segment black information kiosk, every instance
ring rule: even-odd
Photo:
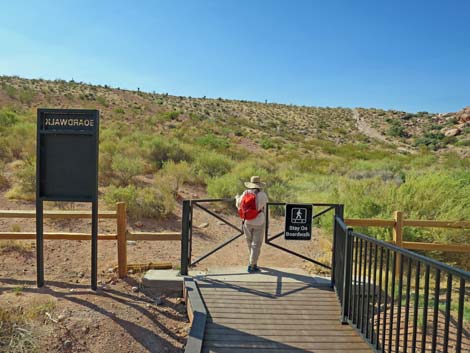
[[[36,190],[37,276],[37,286],[42,287],[44,282],[43,233],[43,201],[92,202],[91,263],[92,272],[91,277],[91,288],[96,291],[97,285],[97,255],[98,225],[98,149],[99,127],[99,110],[42,109],[37,109],[37,148],[36,171]]]

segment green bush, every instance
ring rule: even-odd
[[[97,96],[96,99],[96,100],[99,104],[104,106],[107,107],[109,106],[108,102],[106,101],[105,97],[101,96]]]
[[[18,96],[18,98],[22,104],[28,104],[32,102],[35,96],[35,92],[33,90],[29,89],[23,89],[19,91]]]
[[[172,190],[165,185],[159,185],[159,187],[139,188],[133,185],[129,185],[125,187],[110,186],[106,191],[104,197],[105,202],[109,205],[114,206],[116,202],[125,202],[127,207],[128,214],[131,219],[146,218],[165,218],[172,214],[176,205]]]
[[[145,147],[147,158],[155,165],[157,169],[161,168],[165,162],[170,160],[174,162],[190,161],[190,157],[188,153],[183,149],[180,143],[175,140],[162,137],[163,136],[155,136],[150,141],[146,142]]]
[[[13,99],[17,97],[18,91],[15,87],[7,84],[3,84],[2,87],[7,95],[11,98],[13,98]]]
[[[233,198],[236,194],[240,194],[244,191],[244,187],[243,183],[238,176],[232,173],[229,173],[224,175],[217,178],[212,178],[208,179],[207,184],[207,192],[210,197],[217,198]]]
[[[447,143],[443,140],[445,136],[445,135],[439,132],[434,132],[430,131],[432,132],[426,132],[423,137],[416,138],[414,145],[417,147],[420,146],[426,146],[433,150],[437,150],[445,147]]]
[[[16,113],[7,109],[3,108],[0,112],[0,130],[4,129],[6,127],[12,126],[18,122],[18,117]]]
[[[262,138],[260,142],[260,146],[264,149],[270,149],[275,147],[275,145],[273,141],[269,138],[266,137]]]
[[[10,127],[7,134],[1,133],[4,137],[0,137],[7,146],[6,150],[8,151],[7,154],[10,155],[11,159],[24,159],[30,156],[35,154],[36,138],[36,124],[27,121],[25,117],[21,117],[21,121],[19,121],[14,125]]]
[[[116,180],[117,184],[122,186],[131,183],[131,179],[135,176],[141,174],[144,170],[145,166],[143,161],[139,158],[131,158],[123,156],[119,156],[116,154],[113,158],[111,165],[112,173]]]
[[[171,184],[171,189],[178,193],[180,187],[184,184],[188,182],[192,183],[195,179],[191,166],[185,161],[178,163],[170,160],[164,163],[162,170],[160,172],[163,177]]]
[[[456,142],[455,145],[461,147],[469,147],[470,145],[470,139],[465,139],[467,140],[461,140]]]
[[[396,125],[391,126],[388,131],[387,134],[394,137],[407,137],[407,134],[405,129],[403,126],[399,125],[396,124]]]
[[[203,136],[197,138],[196,141],[199,145],[207,147],[213,149],[217,149],[221,150],[226,149],[230,147],[230,143],[228,138],[224,137],[220,137],[215,135],[211,133],[210,133]]]
[[[35,161],[31,159],[27,159],[19,166],[17,168],[14,173],[14,183],[12,189],[8,190],[7,197],[14,199],[32,200],[35,198],[35,194],[36,170]]]
[[[169,111],[171,112],[167,112],[159,113],[151,117],[149,122],[152,124],[156,124],[160,122],[174,121],[175,120],[179,117],[181,113],[178,111]]]
[[[9,182],[7,178],[4,173],[5,169],[5,167],[4,163],[0,160],[0,190],[7,189],[5,188],[9,187]]]
[[[210,178],[220,176],[230,171],[230,170],[233,165],[233,161],[228,157],[219,153],[212,151],[206,151],[205,153],[201,153],[195,156],[194,167],[197,174],[205,178],[208,177]]]

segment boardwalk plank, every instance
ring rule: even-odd
[[[227,327],[223,328],[206,328],[206,337],[224,337],[242,335],[260,336],[263,337],[271,335],[282,336],[306,336],[315,337],[322,336],[320,337],[333,336],[337,337],[352,336],[357,337],[357,333],[353,330],[328,330],[323,327],[318,327],[318,329],[313,329],[310,326],[308,330],[302,329],[290,329],[284,326],[276,328],[250,328],[231,328]]]
[[[219,341],[230,342],[234,341],[251,342],[265,342],[265,340],[279,342],[284,344],[297,343],[363,343],[362,338],[356,335],[346,335],[342,336],[334,335],[317,335],[313,336],[309,335],[298,335],[292,332],[291,335],[278,335],[274,334],[270,335],[258,335],[242,334],[222,336],[217,334],[207,334],[204,339],[206,343]]]
[[[369,347],[352,327],[340,323],[340,307],[335,292],[328,286],[318,286],[301,283],[239,282],[199,281],[199,288],[208,311],[207,321],[203,352],[210,353],[304,353],[308,352],[323,353],[354,353],[371,352]]]
[[[202,353],[259,353],[263,352],[268,353],[306,353],[310,352],[319,353],[369,353],[373,352],[369,349],[365,349],[361,348],[351,347],[346,350],[342,349],[337,349],[333,348],[327,349],[318,349],[314,351],[308,351],[304,349],[285,348],[281,349],[274,349],[264,350],[264,351],[254,348],[218,348],[208,347],[210,348],[203,348]]]
[[[358,348],[367,349],[368,345],[364,342],[356,342],[352,343],[348,342],[344,343],[345,342],[295,342],[287,344],[268,340],[256,342],[236,341],[238,342],[225,341],[212,341],[204,342],[204,347],[211,348],[211,347],[218,348],[235,348],[239,349],[248,348],[255,348],[260,350],[273,349],[294,348],[315,351],[319,349],[338,349],[347,350],[353,345]]]
[[[272,322],[265,324],[261,326],[257,323],[249,322],[251,323],[225,323],[225,324],[209,322],[206,326],[206,330],[225,328],[235,329],[240,331],[247,330],[259,330],[263,329],[268,330],[277,330],[281,331],[292,330],[301,330],[308,329],[313,331],[316,330],[322,330],[340,331],[355,332],[350,326],[344,325],[338,325],[338,321],[334,321],[329,323],[324,321],[312,322],[307,322],[307,326],[303,327],[300,325],[305,325],[305,322],[298,325],[285,325],[283,321],[276,322]]]

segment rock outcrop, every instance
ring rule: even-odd
[[[470,122],[470,106],[468,106],[463,109],[455,114],[455,116],[458,120],[459,123],[464,123]]]

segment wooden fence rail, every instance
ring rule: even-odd
[[[423,220],[413,220],[405,219],[402,211],[395,211],[393,220],[375,219],[345,219],[345,224],[349,226],[372,227],[379,227],[392,228],[392,239],[391,243],[410,250],[438,251],[459,252],[470,253],[470,244],[447,244],[437,243],[415,242],[405,241],[403,238],[403,227],[421,227],[442,228],[463,229],[470,228],[470,221],[445,221]],[[399,256],[396,263],[395,271],[398,273],[401,265],[401,256]]]
[[[345,224],[352,227],[358,226],[363,227],[379,227],[392,228],[392,243],[401,247],[413,250],[433,250],[440,251],[463,252],[470,252],[470,244],[446,244],[419,242],[415,242],[405,241],[403,238],[403,227],[420,227],[441,228],[464,229],[470,228],[470,221],[445,221],[423,220],[411,220],[403,218],[403,212],[399,211],[395,211],[393,220],[375,219],[345,219]]]
[[[134,240],[161,241],[181,241],[181,232],[133,232],[127,230],[127,218],[126,205],[123,201],[116,204],[116,211],[100,211],[98,215],[98,219],[116,219],[116,234],[98,234],[98,240],[112,240],[117,241],[118,276],[121,278],[127,276],[127,240]],[[57,219],[91,219],[91,212],[81,211],[55,211],[44,211],[44,218]],[[87,233],[57,232],[44,232],[44,239],[55,240],[91,240],[91,234]],[[31,218],[35,220],[36,214],[35,210],[0,210],[0,218]],[[32,240],[36,239],[36,232],[0,232],[0,240]]]
[[[432,227],[462,229],[470,228],[470,221],[450,221],[416,220],[404,219],[402,211],[396,211],[393,220],[377,219],[345,219],[345,223],[349,226],[374,227],[384,227],[393,229],[392,243],[398,246],[412,250],[428,250],[462,252],[470,252],[470,244],[444,244],[404,241],[403,236],[403,227]],[[127,276],[127,240],[163,241],[181,241],[181,232],[135,232],[127,230],[127,215],[125,203],[119,201],[116,205],[116,211],[101,211],[98,215],[99,219],[116,219],[116,234],[98,234],[98,240],[113,240],[117,241],[118,274],[121,278]],[[81,211],[44,211],[44,218],[57,219],[91,219],[91,212]],[[55,240],[91,240],[91,235],[87,233],[55,232],[44,232],[44,238]],[[27,240],[36,239],[36,232],[0,232],[0,240]],[[34,210],[0,210],[0,218],[35,218],[36,214]]]

